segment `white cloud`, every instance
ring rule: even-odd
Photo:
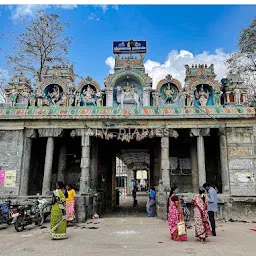
[[[228,54],[224,52],[220,49],[216,49],[213,55],[205,51],[199,54],[194,55],[190,52],[186,50],[182,50],[179,52],[175,50],[170,51],[164,63],[161,63],[150,59],[146,61],[144,65],[146,71],[153,80],[153,88],[155,88],[158,82],[162,79],[168,74],[171,74],[173,78],[178,79],[184,86],[185,72],[185,66],[187,63],[190,67],[193,64],[208,64],[206,65],[214,64],[215,72],[217,76],[216,79],[220,80],[227,75],[227,68],[224,63],[228,56]],[[106,65],[108,65],[110,69],[110,72],[113,72],[114,64],[114,57],[108,57],[105,61]]]
[[[114,69],[115,61],[114,57],[111,56],[109,57],[105,60],[105,64],[110,67],[109,73],[112,73],[110,74],[114,73]]]
[[[101,8],[104,14],[110,9],[108,8],[111,8],[117,11],[119,9],[118,5],[108,5],[104,4],[106,5],[94,5],[94,7],[99,8]]]
[[[78,7],[78,5],[74,4],[61,4],[63,5],[58,5],[58,9],[59,8],[67,10],[71,10],[74,9]]]
[[[33,17],[36,13],[39,10],[43,10],[49,8],[59,8],[61,9],[70,10],[74,9],[78,7],[78,5],[67,4],[57,5],[50,5],[44,4],[46,5],[40,4],[22,4],[24,5],[10,6],[9,7],[9,8],[11,12],[11,19],[14,21],[18,20],[21,17]]]
[[[92,20],[99,21],[100,19],[95,13],[91,13],[88,18],[90,20]]]

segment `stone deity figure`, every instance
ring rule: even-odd
[[[18,94],[16,90],[14,89],[12,89],[10,95],[10,104],[11,106],[15,106],[17,99]]]
[[[55,85],[54,84],[52,92],[48,92],[49,103],[55,105],[57,105],[55,104],[59,101],[60,95],[59,87]]]
[[[29,94],[29,105],[31,106],[35,106],[35,95],[33,91],[32,90]]]
[[[241,97],[241,90],[236,88],[235,90],[234,88],[234,98],[235,104],[241,104],[241,99],[240,101]]]
[[[98,90],[96,94],[97,100],[97,106],[103,106],[103,92],[99,90]]]
[[[186,98],[186,106],[192,106],[194,105],[194,101],[195,97],[194,90],[193,88],[187,88],[187,89],[184,93],[184,94]]]
[[[195,95],[198,100],[199,98],[199,102],[201,106],[206,106],[209,96],[209,92],[207,92],[209,91],[205,92],[203,86],[201,86],[199,92],[196,91],[196,95]]]
[[[42,106],[43,105],[44,93],[42,89],[40,88],[38,88],[36,92],[37,100],[37,106]]]
[[[168,84],[167,89],[165,91],[166,100],[165,103],[170,103],[168,104],[173,103],[175,102],[173,102],[174,94],[174,90],[175,89],[171,88],[170,84]]]
[[[222,91],[218,90],[216,90],[214,94],[214,99],[215,105],[219,106],[220,104],[221,106],[221,95],[224,93]]]
[[[66,93],[62,93],[62,97],[61,104],[63,106],[67,106],[67,94]]]
[[[126,98],[130,96],[131,94],[131,88],[128,86],[124,88],[124,97]]]
[[[75,104],[76,108],[78,106],[80,106],[80,93],[78,92],[76,92],[75,99]]]
[[[28,91],[24,91],[20,94],[23,96],[23,102],[25,106],[28,106],[29,100],[29,92]]]
[[[68,106],[72,106],[75,100],[75,94],[72,92],[68,94],[68,97],[67,102]],[[79,96],[80,98],[80,95]]]
[[[154,106],[158,106],[159,104],[159,99],[160,95],[158,90],[156,90],[156,91],[152,93],[153,98],[154,102]]]
[[[91,85],[88,85],[87,89],[85,89],[83,90],[83,94],[86,100],[86,101],[90,102],[92,100],[94,93],[93,89],[89,86]]]

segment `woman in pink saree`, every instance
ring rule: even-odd
[[[195,231],[195,235],[200,239],[199,243],[205,243],[205,240],[208,235],[211,235],[211,231],[209,223],[208,215],[207,202],[208,200],[206,195],[204,195],[205,189],[200,187],[199,192],[199,193],[194,196],[192,200],[192,204],[194,205],[194,211]]]
[[[170,234],[171,239],[175,241],[183,241],[187,240],[187,235],[185,235],[179,236],[178,233],[178,225],[177,225],[179,222],[184,220],[183,209],[182,211],[181,203],[177,195],[174,194],[174,190],[175,191],[177,187],[175,187],[171,189],[170,195],[168,201],[167,210],[168,208],[168,222]]]

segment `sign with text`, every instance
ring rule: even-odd
[[[6,170],[5,172],[5,176],[4,187],[15,187],[16,177],[16,171],[12,170]]]
[[[133,41],[129,40],[131,41],[114,41],[113,44],[113,52],[114,54],[127,53],[146,53],[146,41]]]

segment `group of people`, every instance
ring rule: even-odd
[[[72,186],[73,185],[69,185],[65,186],[63,182],[59,181],[56,185],[56,189],[53,191],[52,204],[51,217],[50,224],[50,228],[52,239],[63,239],[67,238],[67,231],[66,233],[67,223],[68,223],[73,221],[75,217],[75,199],[76,193]]]
[[[199,239],[198,243],[205,243],[206,237],[210,235],[216,236],[215,223],[214,213],[218,211],[217,198],[217,192],[210,184],[206,183],[201,188],[200,186],[198,193],[193,196],[192,202],[194,209],[195,232],[195,236]],[[181,201],[177,195],[177,188],[176,186],[171,189],[168,201],[167,209],[168,213],[168,223],[170,232],[170,236],[172,240],[177,241],[184,241],[188,239],[184,219],[184,215],[183,210],[181,205]],[[180,223],[184,225],[185,232],[179,232],[179,227]],[[211,228],[209,227],[211,223]]]

